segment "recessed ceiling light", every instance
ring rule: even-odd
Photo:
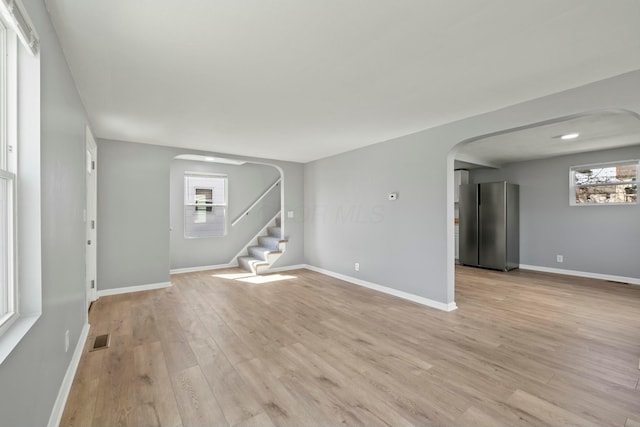
[[[565,134],[560,136],[560,139],[565,140],[569,140],[574,139],[578,137],[579,137],[579,133],[568,133],[570,134]]]
[[[215,160],[215,158],[211,157],[205,157],[205,159],[203,160],[210,162],[214,162]]]

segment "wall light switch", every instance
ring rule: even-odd
[[[388,200],[393,201],[394,201],[398,199],[398,194],[397,192],[393,192],[393,193],[388,194]]]
[[[294,218],[294,211],[288,211],[287,213],[287,217],[290,218]]]

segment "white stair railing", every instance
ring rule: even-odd
[[[282,179],[283,178],[278,178],[265,192],[240,215],[232,222],[232,226],[234,226],[247,216],[254,207],[257,206],[262,199],[267,196],[267,194],[277,186],[279,185]]]

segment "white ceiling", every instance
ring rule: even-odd
[[[459,158],[472,159],[479,164],[499,166],[509,163],[605,149],[610,149],[636,145],[640,145],[640,117],[634,113],[622,111],[605,111],[597,113],[588,114],[563,119],[554,122],[506,132],[475,140],[462,147],[457,154]],[[567,140],[563,140],[559,137],[578,132],[578,138]],[[456,168],[469,168],[459,163]]]
[[[307,162],[619,74],[640,68],[640,0],[293,0],[45,0],[97,137],[191,148],[226,153]]]

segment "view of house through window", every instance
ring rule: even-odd
[[[632,204],[638,202],[638,189],[637,182],[639,166],[639,161],[631,161],[571,167],[571,173],[572,205],[615,204]]]
[[[222,236],[226,235],[227,195],[226,197],[227,175],[220,175],[185,172],[185,205],[184,209],[185,233],[185,238],[198,238]]]

